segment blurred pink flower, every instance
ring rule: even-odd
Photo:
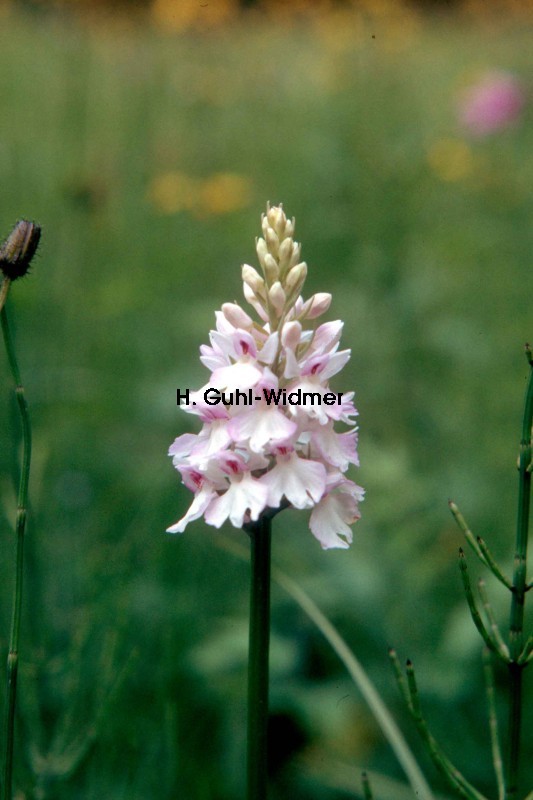
[[[518,79],[510,73],[495,70],[488,72],[477,82],[466,89],[460,101],[458,111],[459,119],[463,127],[472,135],[482,137],[504,128],[517,121],[524,107],[526,98],[524,88]]]

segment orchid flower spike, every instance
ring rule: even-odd
[[[347,548],[353,539],[350,525],[360,518],[359,503],[365,494],[362,488],[344,476],[351,464],[358,465],[356,413],[352,393],[333,392],[328,381],[344,367],[350,357],[350,350],[338,350],[343,321],[316,323],[331,305],[331,294],[318,293],[305,300],[301,294],[308,266],[300,260],[301,247],[293,238],[295,225],[280,206],[268,207],[262,218],[262,235],[255,244],[261,272],[246,264],[242,269],[244,297],[258,316],[256,320],[236,303],[226,303],[216,314],[216,330],[210,331],[210,344],[200,347],[200,360],[211,373],[208,382],[196,392],[177,393],[186,400],[185,410],[199,417],[202,427],[199,433],[179,435],[168,451],[185,485],[195,496],[187,513],[167,532],[182,533],[189,522],[201,518],[218,529],[228,518],[233,526],[241,527],[281,508],[311,509],[309,528],[323,548]]]

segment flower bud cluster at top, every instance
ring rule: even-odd
[[[295,221],[288,221],[281,206],[267,209],[267,213],[262,215],[263,238],[256,239],[256,250],[264,277],[260,276],[254,268],[246,264],[242,268],[245,298],[263,316],[262,310],[267,316],[271,332],[281,327],[293,308],[307,276],[307,264],[300,261],[301,245],[293,240]],[[299,310],[299,319],[315,319],[327,310],[331,301],[331,294],[319,293],[310,298]]]
[[[256,250],[264,277],[263,279],[252,266],[244,264],[242,271],[246,298],[251,304],[260,306],[267,314],[271,331],[276,331],[299,295],[307,274],[307,264],[299,261],[301,249],[299,244],[293,240],[294,222],[287,219],[281,207],[267,209],[267,214],[262,215],[263,238],[256,239]]]
[[[200,347],[201,361],[211,372],[208,384],[190,395],[186,411],[199,417],[203,425],[199,434],[184,434],[176,439],[169,451],[184,483],[195,495],[187,514],[168,530],[181,533],[189,522],[203,516],[206,522],[218,528],[227,518],[236,528],[258,520],[261,515],[285,506],[312,510],[308,526],[324,548],[347,547],[353,538],[350,525],[359,518],[358,504],[363,498],[363,489],[344,476],[350,464],[358,464],[356,416],[352,392],[336,395],[340,401],[333,405],[329,381],[350,359],[350,350],[338,351],[343,324],[340,320],[318,324],[317,319],[330,308],[331,294],[317,293],[305,301],[301,295],[308,268],[300,259],[301,246],[293,240],[294,220],[288,220],[281,206],[268,207],[262,218],[263,236],[255,241],[262,274],[246,263],[241,270],[245,298],[258,314],[258,322],[236,303],[225,303],[216,314],[216,330],[210,332],[210,344]],[[231,399],[223,404],[214,405],[206,400],[206,391],[216,389]],[[248,392],[254,401],[244,405],[232,402],[232,393]],[[342,424],[346,430],[338,432],[335,425]],[[301,398],[303,402],[296,404],[293,398]]]

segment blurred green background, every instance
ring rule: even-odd
[[[531,92],[531,20],[527,5],[515,14],[481,13],[474,4],[419,9],[381,1],[358,4],[280,3],[239,9],[229,2],[167,2],[111,12],[104,7],[73,10],[40,2],[0,6],[0,223],[5,235],[21,216],[43,225],[42,245],[30,276],[13,286],[9,301],[35,433],[26,570],[16,773],[17,798],[185,798],[229,800],[243,796],[248,565],[219,546],[225,536],[246,546],[246,536],[228,526],[222,533],[197,521],[179,538],[164,533],[191,502],[165,452],[175,436],[194,428],[194,421],[176,408],[175,388],[202,386],[207,376],[197,357],[222,302],[241,299],[240,264],[255,263],[254,242],[266,201],[283,202],[310,267],[306,292],[332,291],[331,317],[345,319],[343,345],[353,350],[339,390],[357,389],[362,467],[353,475],[368,491],[351,550],[323,552],[309,532],[305,512],[285,511],[275,521],[274,559],[302,585],[339,628],[390,705],[437,791],[446,791],[421,748],[397,692],[386,654],[389,644],[414,661],[430,726],[451,756],[480,790],[494,796],[478,635],[468,616],[456,564],[461,537],[447,509],[450,496],[509,571],[512,565],[521,405],[527,370],[522,344],[533,336],[531,313],[533,138],[531,102],[515,125],[486,137],[469,137],[456,121],[460,91],[486,69],[509,69]],[[274,587],[272,644],[273,798],[333,800],[359,796],[359,771],[364,767],[402,783],[402,774],[355,686],[317,631],[282,590]],[[20,432],[5,358],[2,354],[0,640],[4,670],[11,609],[15,464]],[[508,598],[489,577],[489,588],[498,617],[507,624]],[[532,741],[525,736],[523,789],[532,788]],[[505,675],[497,672],[500,709],[505,714]],[[394,784],[377,797],[410,797]]]

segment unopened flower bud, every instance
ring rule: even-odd
[[[279,269],[278,264],[275,258],[269,253],[265,257],[263,266],[264,268],[265,276],[267,280],[267,284],[271,285],[278,280],[279,276]]]
[[[294,242],[291,237],[286,237],[281,243],[279,248],[278,257],[280,270],[280,274],[283,276],[287,273],[290,268],[295,266],[300,260],[301,247],[298,242]]]
[[[291,294],[293,296],[299,293],[299,292],[302,287],[307,275],[307,266],[305,262],[301,262],[290,269],[285,280],[285,288],[287,295]]]
[[[287,220],[284,212],[282,206],[273,206],[267,210],[266,220],[268,221],[268,225],[274,230],[277,235],[281,238],[285,236],[284,232]]]
[[[301,252],[301,245],[297,242],[293,241],[292,248],[289,261],[289,269],[299,263]]]
[[[266,301],[258,297],[253,291],[247,283],[243,283],[243,293],[246,300],[256,311],[261,318],[265,321],[269,320],[265,309]]]
[[[265,234],[266,241],[269,251],[275,256],[279,255],[278,254],[280,242],[279,238],[273,228],[267,227]]]
[[[248,284],[243,282],[243,293],[247,302],[251,304],[255,308],[258,303],[258,298]]]
[[[285,224],[284,235],[286,237],[292,237],[294,234],[295,226],[295,222],[294,217],[291,221],[287,220]]]
[[[265,257],[268,253],[268,249],[266,241],[262,238],[256,238],[256,250],[258,257],[260,263],[263,268],[264,266],[264,261]]]
[[[305,319],[315,319],[327,311],[331,303],[332,297],[330,293],[317,293],[307,300],[303,307],[301,316]]]
[[[265,287],[265,283],[256,270],[252,267],[250,265],[244,264],[242,268],[242,279],[252,290],[256,295],[263,298],[266,297]]]
[[[293,244],[293,240],[290,238],[285,238],[280,244],[278,253],[278,257],[281,269],[284,269],[288,266],[292,251]]]
[[[19,220],[12,231],[0,248],[0,269],[7,278],[14,280],[25,275],[36,252],[41,236],[41,229],[39,225],[25,220]]]
[[[281,338],[283,346],[295,351],[298,344],[301,342],[302,326],[297,320],[284,323]]]
[[[222,309],[225,319],[237,328],[247,329],[253,325],[253,320],[240,306],[234,303],[225,303],[222,305]]]
[[[286,300],[286,296],[280,282],[276,281],[271,287],[268,294],[270,302],[273,307],[276,311],[279,317],[282,312],[285,305]]]

